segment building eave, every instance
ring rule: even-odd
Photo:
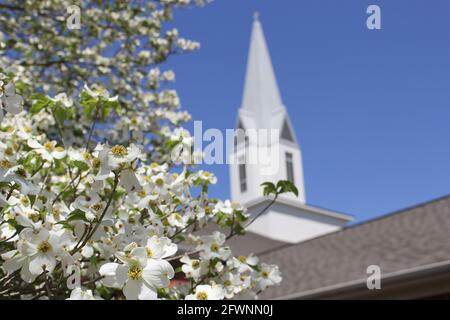
[[[443,276],[450,277],[450,260],[446,260],[439,262],[415,267],[396,271],[381,275],[381,282],[382,290],[369,290],[366,285],[368,279],[365,278],[310,290],[287,295],[273,298],[276,300],[289,300],[312,299],[337,299],[368,298],[367,295],[379,291],[385,294],[390,289],[396,286],[398,287],[407,284],[416,283],[415,286],[424,278],[431,277],[438,279]],[[415,296],[411,291],[411,298],[420,298],[420,296]],[[443,290],[448,290],[448,285]]]
[[[329,210],[315,207],[297,202],[283,197],[279,197],[276,202],[299,209],[303,210],[307,212],[336,219],[341,220],[344,222],[349,222],[353,220],[353,216],[347,214],[339,213]],[[269,203],[272,199],[268,197],[260,197],[242,204],[250,209],[258,205],[263,204]]]

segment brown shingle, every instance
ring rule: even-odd
[[[369,265],[379,265],[383,274],[399,271],[450,259],[450,195],[415,207],[404,210],[307,241],[270,250],[266,254],[260,255],[262,261],[269,263],[277,264],[283,274],[283,280],[281,284],[264,292],[260,297],[270,299],[303,292],[367,278],[366,270]]]

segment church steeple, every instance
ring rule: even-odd
[[[241,108],[254,114],[256,122],[256,126],[260,128],[269,128],[273,126],[270,121],[272,113],[283,110],[284,109],[282,101],[267,45],[258,13],[255,13],[250,44],[242,103]]]
[[[230,183],[232,200],[240,202],[248,208],[248,213],[253,217],[272,200],[262,195],[261,183],[269,181],[275,183],[281,180],[291,180],[299,190],[299,197],[292,194],[282,194],[270,209],[249,226],[249,230],[269,238],[290,242],[296,242],[338,229],[348,221],[349,217],[306,205],[301,150],[286,108],[283,104],[262,27],[257,14],[255,14],[250,43],[242,103],[238,113],[236,128],[240,129],[235,140],[234,147],[229,155],[230,163]],[[267,129],[270,134],[270,141],[260,141],[261,129]],[[248,161],[249,156],[257,155],[257,162]],[[280,139],[272,140],[273,134]],[[248,134],[257,131],[256,135]]]
[[[252,28],[243,95],[242,103],[238,114],[236,128],[245,130],[266,129],[271,140],[275,136],[279,140],[263,142],[263,135],[256,138],[248,135],[245,140],[239,133],[235,144],[237,148],[232,156],[236,159],[243,159],[249,155],[264,155],[260,162],[253,164],[247,163],[231,169],[232,173],[232,197],[236,200],[246,203],[261,197],[261,183],[268,181],[276,182],[280,180],[292,180],[299,190],[300,195],[297,199],[292,195],[288,195],[293,201],[305,203],[302,165],[300,148],[287,111],[282,101],[271,59],[261,23],[257,14],[255,14]]]

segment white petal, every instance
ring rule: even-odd
[[[1,256],[3,257],[1,258],[5,260],[3,263],[2,268],[6,271],[8,275],[22,267],[24,263],[26,258],[22,255],[18,254],[15,256],[6,257],[6,254],[5,254]],[[14,250],[7,253],[7,254],[12,252],[17,254],[17,250]]]
[[[29,270],[29,264],[27,263],[22,267],[21,272],[21,278],[25,281],[29,283],[33,282],[36,278],[36,275],[32,274]]]
[[[142,287],[141,285],[141,290],[138,297],[140,301],[141,300],[156,300],[157,298],[157,292],[153,289],[148,286],[143,282]]]
[[[108,287],[121,288],[125,282],[127,277],[127,268],[124,266],[117,263],[107,263],[102,265],[99,271],[100,275],[105,276],[102,280],[103,284]]]
[[[40,149],[44,147],[40,144],[40,143],[35,140],[30,138],[27,142],[28,146],[34,149]]]
[[[93,246],[84,246],[81,252],[81,255],[82,253],[83,257],[88,258],[92,257],[94,253],[94,251],[92,247]]]
[[[147,264],[147,252],[145,248],[141,247],[136,247],[138,248],[134,248],[130,253],[130,258],[138,262],[141,267],[145,267]]]
[[[66,151],[62,150],[64,151],[53,151],[52,154],[53,158],[57,159],[61,159],[65,157],[66,153]]]
[[[174,275],[174,271],[172,266],[167,261],[163,260],[156,260],[150,259],[146,267],[143,271],[143,278],[149,286],[156,288],[161,288],[168,287],[170,280]]]
[[[29,266],[29,270],[31,274],[36,275],[40,275],[43,271],[47,271],[52,272],[56,264],[56,260],[53,255],[46,254],[42,254],[40,253],[31,258]]]
[[[135,280],[129,279],[126,283],[123,289],[123,292],[127,300],[137,300],[141,290],[141,288],[143,285],[143,281],[141,280]]]
[[[6,110],[12,114],[16,115],[16,114],[20,113],[23,109],[23,98],[19,95],[13,95],[15,96],[6,97],[5,100],[5,110]]]
[[[132,170],[128,169],[123,171],[122,170],[120,177],[120,185],[129,192],[131,191],[136,192],[140,191],[142,188],[136,176]]]

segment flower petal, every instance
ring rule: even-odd
[[[107,263],[102,265],[99,271],[100,275],[104,276],[102,282],[105,286],[110,287],[117,288],[121,288],[125,282],[127,277],[127,268],[124,266],[117,263]]]

